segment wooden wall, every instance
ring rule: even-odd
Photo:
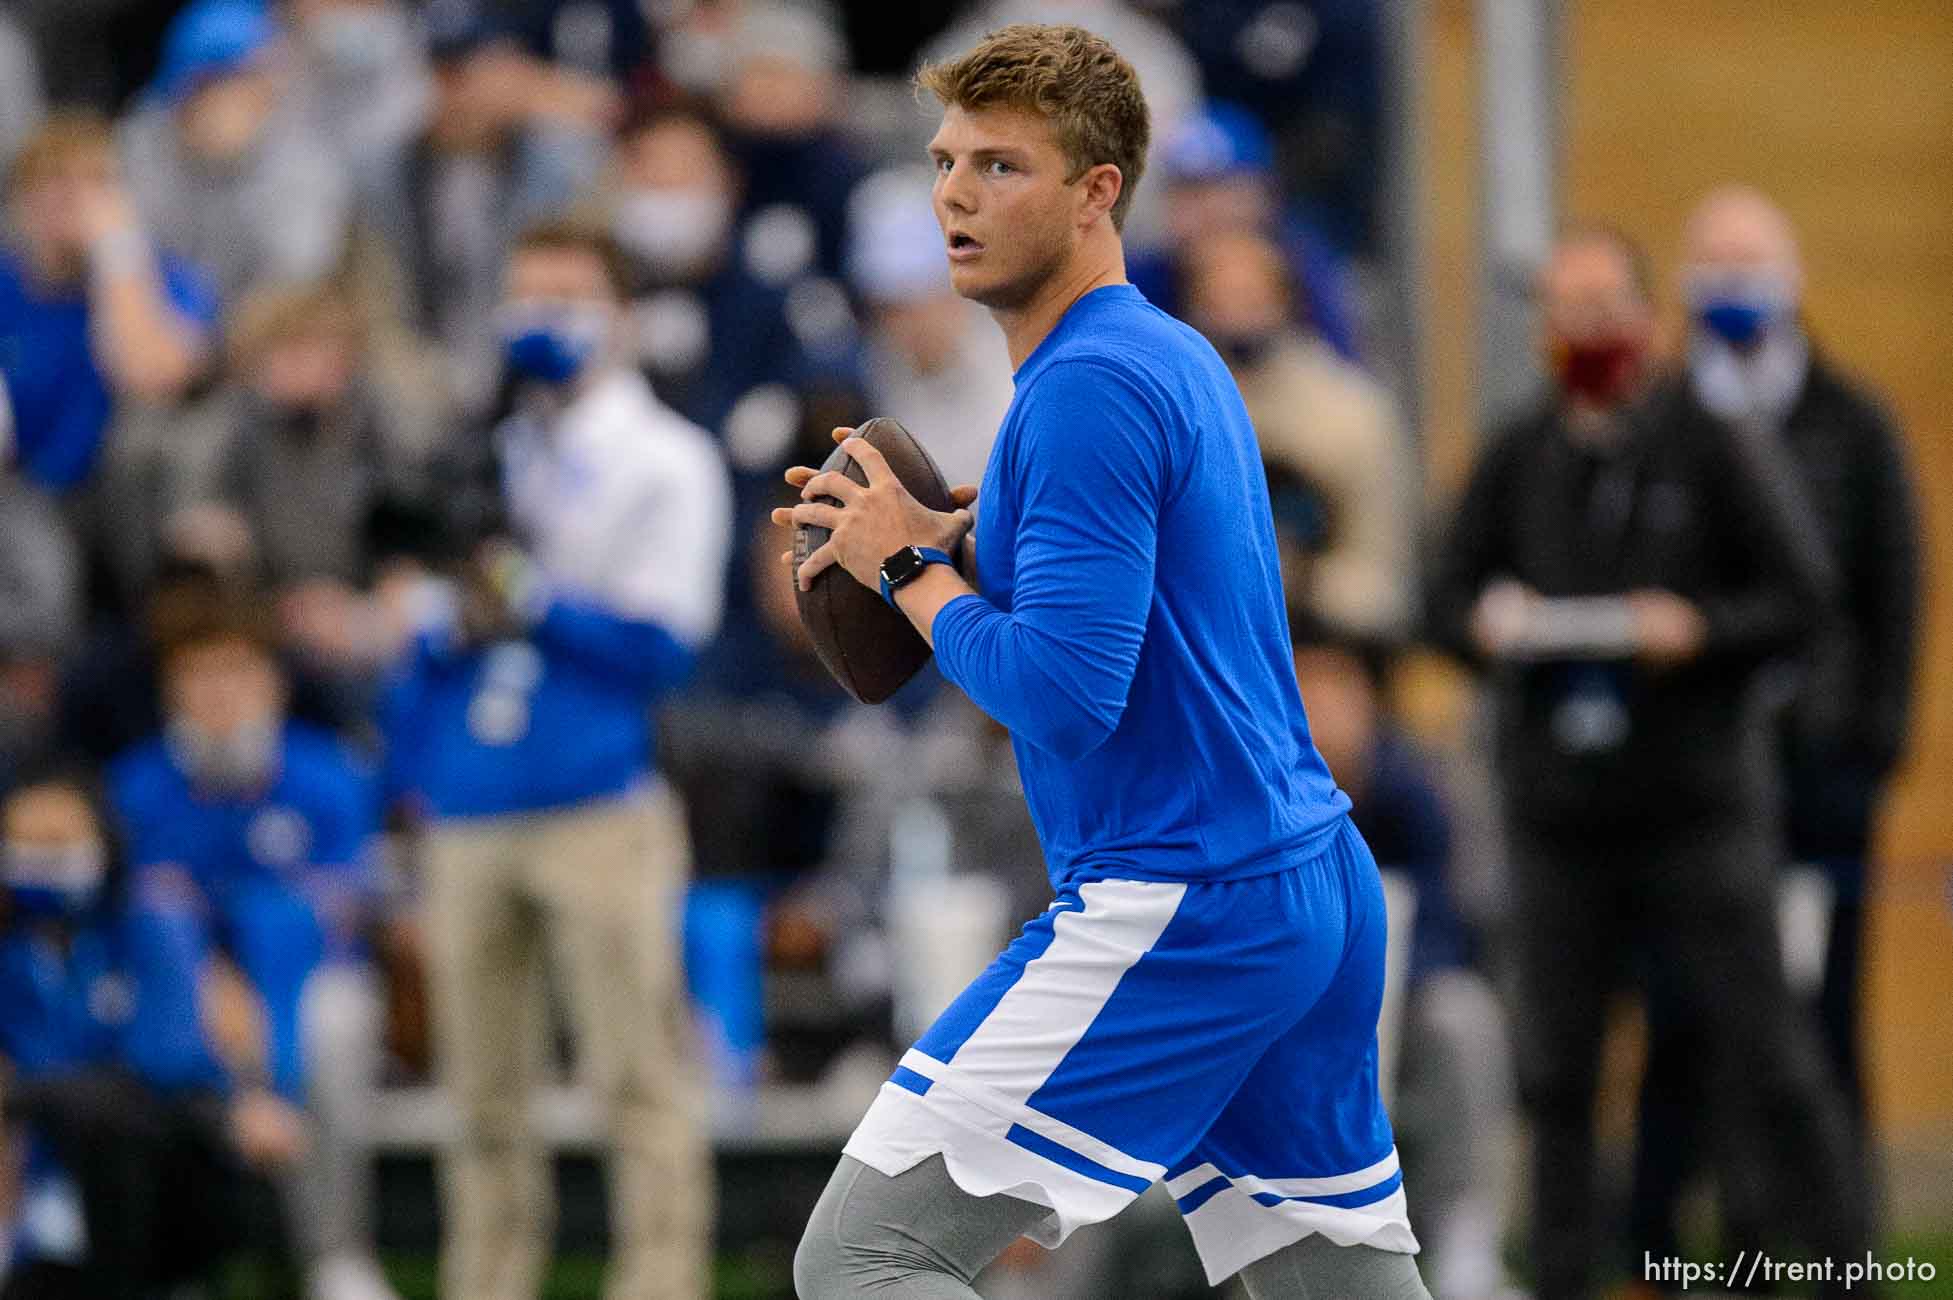
[[[1881,834],[1882,884],[1876,903],[1868,987],[1877,1109],[1890,1138],[1945,1150],[1953,1129],[1953,693],[1953,2],[1937,0],[1569,0],[1565,7],[1563,208],[1568,215],[1609,219],[1647,243],[1672,292],[1679,228],[1693,201],[1717,182],[1745,179],[1778,197],[1799,227],[1808,266],[1808,311],[1822,345],[1889,397],[1905,426],[1924,501],[1930,544],[1928,605],[1915,744]],[[1424,377],[1430,421],[1425,433],[1434,506],[1448,502],[1475,450],[1470,352],[1476,159],[1472,5],[1466,0],[1437,0],[1427,60],[1435,348]]]

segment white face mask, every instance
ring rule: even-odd
[[[646,188],[628,191],[617,200],[612,225],[617,240],[634,256],[660,275],[677,276],[699,270],[722,249],[733,218],[729,197],[710,189]]]
[[[377,73],[393,64],[401,52],[410,46],[412,38],[405,15],[394,7],[362,5],[328,8],[306,23],[303,33],[306,41],[332,69],[351,75]]]
[[[106,872],[106,853],[100,842],[92,838],[63,845],[7,844],[0,848],[0,863],[4,863],[4,892],[10,913],[32,922],[73,919],[88,911],[99,900]]]
[[[201,788],[226,793],[253,793],[268,784],[277,767],[281,728],[274,722],[240,726],[228,736],[219,737],[181,718],[171,719],[166,728],[166,744],[176,764]]]

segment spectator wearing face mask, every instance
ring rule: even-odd
[[[836,20],[826,6],[756,0],[739,6],[732,21],[723,79],[717,87],[717,108],[728,129],[730,146],[744,180],[739,216],[752,269],[766,282],[784,287],[810,274],[838,281],[846,271],[848,198],[868,170],[841,129],[840,114],[844,99],[847,50]]]
[[[1659,975],[1667,997],[1706,1026],[1716,1113],[1753,1113],[1774,1177],[1770,1220],[1818,1254],[1862,1253],[1867,1235],[1849,1156],[1844,1114],[1784,983],[1776,942],[1770,800],[1755,758],[1761,742],[1757,689],[1767,665],[1806,646],[1823,613],[1830,568],[1798,518],[1775,464],[1736,438],[1676,422],[1673,386],[1649,387],[1646,357],[1654,319],[1642,256],[1615,231],[1588,227],[1561,238],[1540,278],[1541,309],[1555,393],[1487,446],[1448,529],[1430,586],[1434,639],[1488,674],[1499,702],[1496,759],[1512,861],[1512,948],[1518,994],[1513,1016],[1521,1097],[1533,1128],[1532,1256],[1540,1294],[1587,1296],[1596,1264],[1593,1107],[1601,1036],[1611,995],[1636,968]]]
[[[742,180],[715,122],[698,109],[682,105],[651,111],[627,126],[615,148],[607,203],[611,228],[631,267],[630,338],[637,361],[660,397],[691,420],[720,435],[736,470],[762,477],[770,489],[818,389],[849,385],[853,320],[838,287],[823,293],[816,281],[793,287],[769,277],[764,233],[737,226]]]
[[[338,159],[313,136],[299,100],[297,72],[282,30],[268,8],[254,0],[196,0],[170,24],[161,63],[143,104],[122,123],[121,150],[135,204],[159,239],[213,276],[221,299],[232,304],[260,282],[302,282],[322,278],[344,254],[351,214],[350,187]]]
[[[1210,102],[1162,136],[1156,153],[1164,215],[1154,238],[1138,240],[1128,259],[1128,277],[1151,301],[1173,314],[1185,316],[1186,263],[1207,239],[1222,234],[1253,232],[1276,243],[1296,291],[1288,310],[1297,327],[1321,339],[1346,359],[1359,360],[1359,325],[1347,259],[1284,202],[1279,185],[1271,141],[1263,124],[1237,103]]]
[[[1285,547],[1284,577],[1292,607],[1348,632],[1391,642],[1408,636],[1412,623],[1416,479],[1405,436],[1394,405],[1381,387],[1324,343],[1292,325],[1290,269],[1277,246],[1263,235],[1238,231],[1210,235],[1189,249],[1183,269],[1186,318],[1214,344],[1231,368],[1255,428],[1273,489],[1287,482],[1308,485],[1322,513],[1306,558]]]
[[[1851,1110],[1862,1175],[1871,1178],[1866,1095],[1860,1056],[1862,961],[1873,822],[1909,728],[1919,619],[1921,547],[1916,497],[1901,434],[1877,398],[1836,367],[1811,341],[1800,314],[1804,275],[1795,235],[1783,210],[1753,188],[1734,186],[1710,193],[1685,227],[1683,287],[1691,310],[1684,419],[1727,426],[1739,436],[1783,452],[1841,581],[1838,605],[1803,664],[1775,740],[1788,860],[1821,869],[1830,884],[1831,908],[1818,1008],[1826,1052]],[[1697,1063],[1702,1025],[1657,1014],[1643,1091],[1643,1133],[1634,1189],[1638,1230],[1653,1247],[1676,1239],[1677,1202],[1704,1124],[1702,1101],[1707,1084]]]
[[[696,106],[681,104],[648,111],[627,126],[616,147],[607,202],[610,226],[628,264],[630,302],[625,344],[660,400],[718,437],[734,482],[734,532],[748,536],[769,504],[796,449],[840,423],[860,418],[861,400],[853,316],[839,286],[822,279],[802,279],[791,286],[767,280],[761,232],[737,226],[741,178],[714,120]],[[727,575],[725,621],[710,653],[703,656],[695,688],[745,694],[770,687],[778,672],[759,616],[755,590],[746,566],[734,564]]]
[[[164,724],[163,659],[177,628],[204,616],[198,611],[253,591],[256,562],[248,532],[230,511],[181,511],[171,522],[158,555],[141,577],[139,598],[128,610],[98,617],[60,665],[55,736],[60,748],[103,766],[162,731]],[[343,697],[296,658],[288,663],[289,713],[294,720],[322,731],[349,731],[357,720],[345,717]]]
[[[1791,859],[1821,865],[1831,876],[1836,895],[1823,994],[1825,1030],[1840,1077],[1863,1116],[1864,1090],[1857,1046],[1865,868],[1875,810],[1903,749],[1910,717],[1919,622],[1921,547],[1918,507],[1902,435],[1876,396],[1843,372],[1808,338],[1800,313],[1804,274],[1794,233],[1783,211],[1753,189],[1734,188],[1713,192],[1694,213],[1687,228],[1685,284],[1692,316],[1688,362],[1688,390],[1706,413],[1786,447],[1841,580],[1839,616],[1821,636],[1781,736]]]
[[[250,1076],[247,1042],[226,1043],[218,1035],[214,985],[179,901],[162,895],[128,898],[118,877],[115,841],[86,770],[51,763],[25,772],[0,802],[0,1047],[6,1137],[25,1137],[28,1153],[8,1235],[11,1256],[3,1293],[8,1297],[85,1296],[133,1300],[212,1274],[225,1253],[240,1242],[239,1197],[245,1168],[278,1169],[297,1157],[304,1133],[292,1107]]]
[[[319,1300],[381,1300],[392,1295],[375,1263],[365,1214],[371,1200],[370,1169],[356,1137],[378,1070],[378,999],[362,939],[377,909],[377,791],[368,773],[332,738],[286,720],[286,684],[260,610],[221,599],[179,608],[180,625],[167,629],[163,657],[165,729],[112,764],[109,788],[139,890],[194,900],[198,944],[228,954],[262,1005],[266,1028],[268,1081],[281,1097],[306,1108],[313,1140],[310,1155],[287,1189],[295,1236],[307,1261],[309,1294]]]
[[[364,216],[383,200],[388,167],[423,126],[434,93],[424,34],[403,0],[289,0],[284,9],[293,31],[300,86],[313,139],[334,154],[353,185],[355,211]]]
[[[109,126],[91,113],[62,113],[47,122],[25,143],[8,174],[6,239],[0,250],[0,384],[12,425],[7,458],[30,481],[56,494],[70,494],[87,483],[101,462],[106,432],[117,401],[167,403],[179,397],[204,366],[217,309],[208,288],[183,262],[157,249],[124,188]]]
[[[602,171],[620,97],[607,80],[544,60],[523,46],[482,0],[438,0],[423,13],[433,73],[432,103],[423,127],[391,157],[365,216],[378,229],[401,274],[406,323],[445,348],[454,373],[454,387],[467,410],[478,415],[493,406],[502,363],[493,321],[504,266],[513,238],[522,228],[565,207],[591,187]]]
[[[451,617],[429,622],[394,683],[385,709],[390,790],[425,820],[426,930],[439,1072],[461,1120],[446,1159],[442,1294],[488,1299],[536,1295],[548,1260],[552,1197],[547,1153],[526,1118],[545,1027],[534,999],[546,959],[560,977],[580,1064],[601,1105],[609,1138],[614,1256],[608,1290],[618,1296],[700,1297],[706,1287],[711,1195],[674,934],[690,856],[680,803],[656,770],[653,708],[685,679],[719,622],[732,521],[725,467],[710,436],[663,405],[629,361],[624,334],[625,262],[603,225],[560,219],[532,227],[515,242],[498,320],[512,382],[509,417],[493,431],[504,521],[461,565]]]
[[[394,615],[400,580],[387,524],[398,513],[426,509],[428,464],[445,430],[441,403],[390,384],[354,303],[332,285],[257,290],[240,305],[229,332],[229,369],[235,381],[172,430],[166,442],[173,464],[166,510],[196,512],[216,508],[232,514],[252,538],[256,574],[278,602],[284,636],[310,669],[353,688],[391,660],[404,641],[405,629]]]

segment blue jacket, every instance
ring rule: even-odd
[[[224,1087],[226,1076],[203,1036],[197,1001],[199,951],[183,943],[181,933],[147,910],[117,907],[98,911],[69,926],[65,945],[42,926],[16,923],[0,931],[0,1053],[25,1078],[45,1078],[90,1068],[121,1065],[163,1091]]]

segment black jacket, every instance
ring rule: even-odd
[[[1433,641],[1494,675],[1499,713],[1498,762],[1511,815],[1541,824],[1642,827],[1757,807],[1767,779],[1764,722],[1754,688],[1765,665],[1797,655],[1820,624],[1831,585],[1830,570],[1785,457],[1706,418],[1678,383],[1668,382],[1619,417],[1624,424],[1607,453],[1586,448],[1567,433],[1556,406],[1541,407],[1497,436],[1476,467],[1434,566],[1429,615]],[[1470,613],[1485,587],[1501,578],[1515,579],[1548,597],[1613,596],[1648,588],[1666,589],[1695,603],[1707,622],[1705,651],[1691,663],[1662,672],[1629,661],[1484,664],[1470,635]],[[1594,724],[1595,701],[1609,720]]]
[[[1779,431],[1839,580],[1836,604],[1808,656],[1799,690],[1785,714],[1781,735],[1789,848],[1796,859],[1848,861],[1864,857],[1882,784],[1903,749],[1911,711],[1919,614],[1921,565],[1918,511],[1902,439],[1885,410],[1820,356],[1814,354],[1804,387]]]
[[[1812,652],[1811,667],[1788,721],[1795,746],[1816,761],[1859,764],[1883,775],[1903,749],[1911,707],[1919,607],[1920,561],[1918,509],[1902,440],[1887,412],[1819,356],[1814,356],[1804,389],[1785,419],[1782,438],[1791,453],[1840,581],[1836,610]]]

